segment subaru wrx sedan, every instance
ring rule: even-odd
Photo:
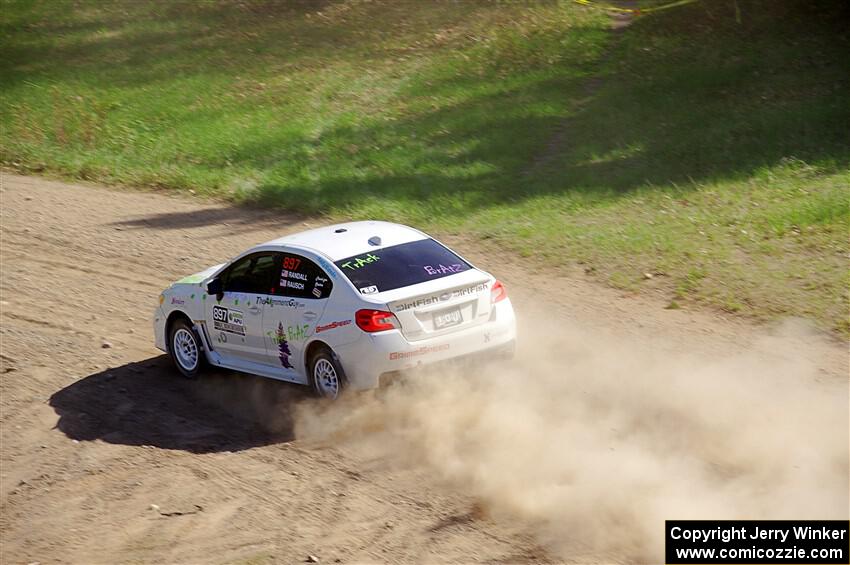
[[[361,390],[378,387],[384,378],[417,367],[477,354],[512,355],[516,338],[515,316],[504,286],[490,274],[475,267],[440,242],[415,229],[393,223],[370,221],[339,224],[289,235],[249,249],[230,261],[177,281],[162,293],[154,315],[155,344],[171,356],[177,371],[194,379],[206,364],[311,386],[321,396],[335,400],[344,389]]]

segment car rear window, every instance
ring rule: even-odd
[[[469,270],[471,266],[447,248],[432,239],[424,239],[363,253],[334,262],[362,294],[373,294],[436,279]]]

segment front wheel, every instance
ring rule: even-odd
[[[317,395],[328,400],[336,400],[342,393],[347,383],[344,373],[335,355],[328,348],[322,348],[311,359],[309,365],[312,388]]]
[[[169,351],[176,368],[185,378],[196,379],[203,365],[203,350],[196,333],[187,321],[181,319],[174,322],[171,327],[169,338]]]

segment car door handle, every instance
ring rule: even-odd
[[[254,305],[247,309],[251,314],[256,315],[260,313],[261,312],[261,308],[255,305]]]
[[[303,313],[303,318],[308,321],[312,321],[316,319],[318,315],[314,312],[308,311]]]

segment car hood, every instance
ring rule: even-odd
[[[212,266],[202,271],[185,277],[173,283],[173,285],[184,284],[182,285],[200,284],[221,268],[224,264],[223,263],[218,265]]]

